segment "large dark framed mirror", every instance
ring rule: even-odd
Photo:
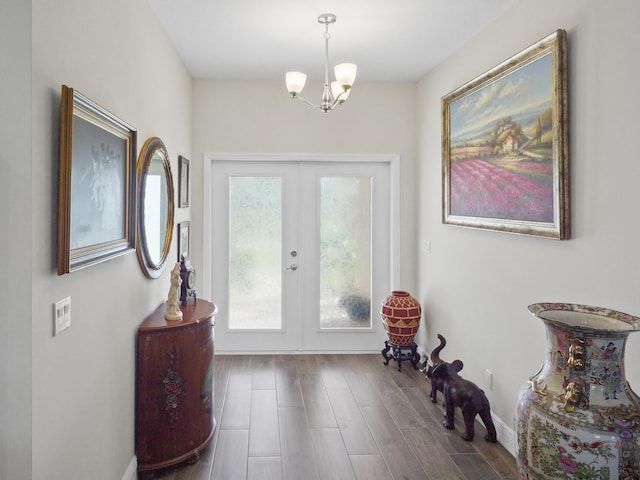
[[[140,153],[137,166],[138,188],[138,202],[136,250],[140,264],[145,275],[149,278],[157,278],[161,275],[166,263],[173,233],[174,213],[174,188],[168,153],[162,140],[157,137],[151,137],[145,142]]]

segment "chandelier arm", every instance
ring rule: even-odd
[[[323,109],[321,105],[315,105],[309,101],[309,100],[304,97],[300,95],[291,96],[293,97],[291,98],[294,99],[302,100],[308,105],[313,108],[319,109]]]
[[[333,102],[325,104],[317,105],[312,103],[307,99],[303,96],[299,95],[292,96],[292,99],[302,100],[309,106],[313,108],[321,110],[325,113],[334,109],[337,105],[341,105],[345,102],[339,98],[346,92],[342,92]]]
[[[330,105],[328,109],[329,110],[333,110],[336,105],[342,105],[344,102],[344,100],[339,100],[339,97],[342,95],[339,95],[338,98],[334,99],[333,101]]]
[[[347,93],[347,90],[343,90],[341,93],[336,96],[334,104],[335,106],[335,103],[339,102],[342,104],[347,99],[341,99],[341,97]]]

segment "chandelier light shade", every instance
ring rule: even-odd
[[[323,14],[318,17],[318,23],[325,25],[325,60],[324,83],[323,91],[320,105],[315,105],[305,98],[299,95],[304,87],[306,80],[306,74],[299,72],[286,72],[286,87],[292,98],[304,100],[311,107],[320,109],[323,113],[327,113],[337,106],[343,104],[349,96],[350,90],[354,83],[357,71],[357,65],[350,63],[345,63],[334,66],[335,81],[329,83],[329,63],[328,44],[330,36],[328,30],[330,24],[335,23],[336,19],[336,15],[332,14]]]
[[[350,63],[345,63],[337,65],[334,68],[336,80],[340,86],[341,86],[347,91],[354,83],[357,71],[357,65]]]
[[[304,87],[306,80],[306,74],[299,72],[286,72],[286,80],[287,90],[295,97],[301,92]]]

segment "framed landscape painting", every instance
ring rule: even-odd
[[[570,237],[569,204],[566,31],[558,30],[510,59],[445,96],[442,100],[443,223],[565,240]]]

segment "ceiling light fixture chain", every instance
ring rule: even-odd
[[[325,70],[323,90],[320,105],[315,105],[305,98],[300,95],[306,81],[306,74],[299,72],[287,72],[286,77],[287,90],[291,95],[293,99],[299,99],[303,100],[311,107],[320,109],[323,113],[327,113],[337,106],[343,104],[349,95],[352,86],[355,80],[357,69],[357,65],[348,63],[336,65],[334,69],[336,81],[329,83],[329,25],[336,22],[336,15],[328,13],[318,16],[318,23],[325,25],[324,40],[325,38]]]

